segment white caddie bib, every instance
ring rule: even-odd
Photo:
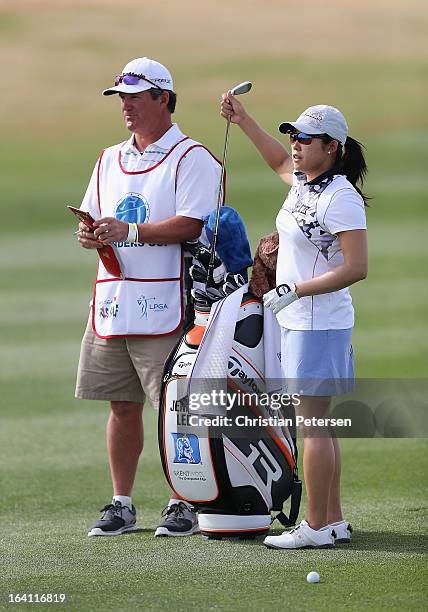
[[[123,278],[116,278],[110,275],[100,260],[94,291],[92,325],[96,335],[103,338],[116,336],[147,335],[153,336],[171,334],[178,330],[183,320],[183,264],[181,244],[162,244],[132,243],[126,242],[112,243],[121,268]],[[112,216],[129,223],[157,222],[176,216],[175,197],[177,168],[180,160],[188,149],[201,145],[185,137],[170,149],[166,156],[146,170],[138,172],[126,172],[121,163],[121,145],[110,147],[101,155],[98,166],[98,200],[101,216]]]

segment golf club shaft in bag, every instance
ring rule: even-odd
[[[229,116],[227,120],[225,135],[220,178],[219,183],[216,212],[216,217],[213,235],[213,240],[211,246],[211,255],[208,270],[208,274],[207,287],[213,287],[213,274],[217,240],[220,210],[223,198],[224,175],[227,156],[228,140],[231,121]],[[252,83],[249,81],[245,81],[229,90],[232,95],[242,95],[250,91],[252,87]]]

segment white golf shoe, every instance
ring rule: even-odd
[[[352,532],[353,530],[351,524],[345,520],[339,522],[331,524],[330,525],[335,542],[335,544],[348,544],[351,542]]]
[[[334,548],[334,538],[331,527],[329,525],[319,530],[315,530],[310,527],[307,521],[303,520],[299,525],[290,531],[287,531],[278,536],[267,536],[263,542],[268,548],[285,549],[301,549],[324,548]]]

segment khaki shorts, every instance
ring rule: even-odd
[[[106,339],[100,339],[93,333],[90,315],[84,336],[82,340],[75,393],[75,397],[80,399],[116,401],[126,401],[140,403],[144,403],[147,396],[155,408],[158,407],[160,387],[165,361],[180,336],[181,332],[166,336],[148,337],[122,337]]]

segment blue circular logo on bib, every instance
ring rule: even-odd
[[[149,216],[149,207],[147,202],[139,193],[127,193],[119,202],[116,208],[115,217],[120,220],[129,223],[136,223],[138,224],[148,222]]]

